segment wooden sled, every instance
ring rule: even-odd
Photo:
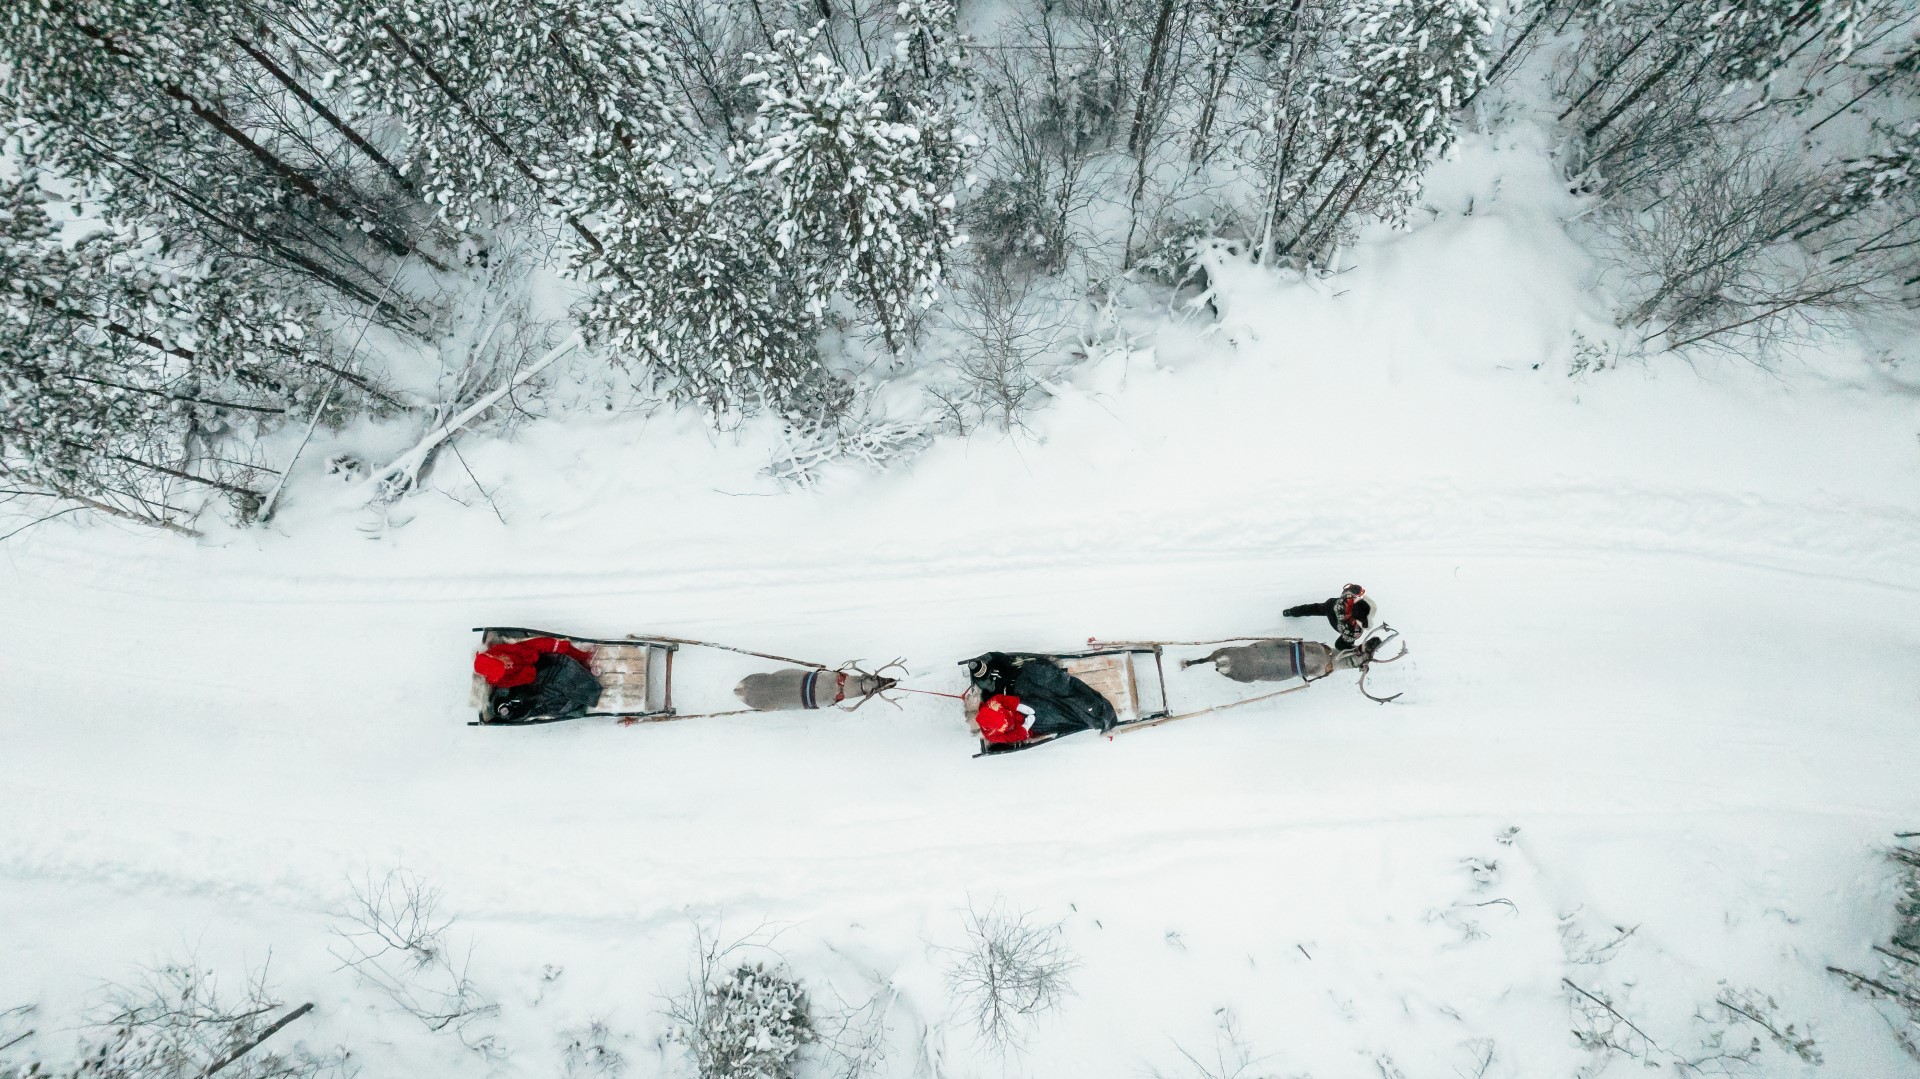
[[[1298,637],[1243,637],[1201,641],[1091,642],[1088,651],[1044,655],[1098,692],[1114,706],[1118,722],[1111,734],[1135,731],[1269,700],[1305,690],[1339,670],[1358,669],[1358,688],[1368,699],[1384,705],[1399,697],[1399,692],[1382,698],[1367,690],[1366,679],[1372,665],[1397,661],[1408,653],[1404,641],[1393,656],[1376,656],[1357,663],[1343,662],[1322,674],[1305,674],[1300,648],[1310,642]],[[1299,674],[1282,688],[1240,699],[1177,713],[1170,711],[1163,673],[1163,648],[1233,644],[1260,644],[1264,643],[1294,646],[1294,665]],[[1069,731],[1016,743],[990,744],[982,736],[976,757],[1005,754],[1039,746],[1077,732]],[[977,727],[977,712],[982,702],[977,688],[970,685],[963,697],[967,719]],[[1381,645],[1398,637],[1396,630],[1382,625]],[[1145,669],[1145,657],[1152,658],[1151,672]]]
[[[1131,645],[1043,655],[1103,696],[1113,706],[1117,720],[1116,731],[1138,725],[1150,725],[1169,716],[1160,647],[1148,645]],[[982,736],[976,757],[1007,754],[1043,745],[1078,732],[1069,731],[1013,743],[989,744]],[[977,713],[983,702],[978,688],[970,684],[963,697],[966,718],[977,726]]]
[[[680,642],[653,638],[597,639],[522,627],[475,627],[482,636],[480,648],[539,637],[550,637],[568,641],[593,654],[589,669],[603,689],[600,700],[591,711],[565,719],[603,717],[634,721],[654,721],[675,718],[672,697],[673,659]],[[538,716],[510,723],[492,719],[488,708],[492,687],[477,673],[472,676],[471,703],[478,717],[469,726],[520,726],[561,721],[562,717]]]

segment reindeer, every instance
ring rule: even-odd
[[[1290,639],[1275,639],[1216,649],[1207,656],[1181,661],[1182,669],[1204,663],[1212,663],[1217,672],[1237,682],[1276,682],[1299,678],[1311,681],[1324,677],[1338,669],[1348,669],[1358,666],[1357,652],[1338,653],[1331,646],[1318,642]]]
[[[850,711],[896,687],[898,679],[884,674],[867,672],[851,663],[838,669],[812,668],[790,668],[748,675],[735,686],[734,693],[750,710],[779,711],[837,707]],[[880,668],[881,673],[897,664],[889,664]]]
[[[1206,656],[1180,662],[1183,669],[1202,663],[1211,663],[1219,674],[1241,683],[1286,681],[1296,678],[1311,682],[1324,678],[1336,671],[1358,669],[1361,673],[1360,689],[1368,698],[1384,703],[1398,696],[1376,697],[1366,689],[1365,678],[1372,664],[1393,662],[1406,654],[1405,642],[1394,656],[1378,656],[1379,647],[1398,634],[1384,626],[1354,649],[1340,649],[1318,642],[1287,638],[1255,641],[1247,644],[1218,648]]]

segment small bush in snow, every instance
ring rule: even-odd
[[[984,1040],[1001,1048],[1017,1043],[1027,1021],[1055,1010],[1071,990],[1070,976],[1079,963],[1063,939],[1060,924],[1039,922],[1031,912],[1011,912],[997,903],[985,910],[969,909],[966,916],[966,941],[948,972],[949,983],[958,1004]]]
[[[698,1079],[786,1079],[794,1074],[804,1047],[818,1039],[807,995],[800,982],[785,972],[756,963],[739,965],[729,973],[707,978],[689,997],[675,1003],[674,1018],[679,1022],[674,1036],[692,1052]]]
[[[617,1079],[626,1072],[627,1059],[615,1044],[623,1037],[614,1032],[605,1021],[595,1020],[583,1028],[562,1032],[562,1079]]]
[[[0,1079],[203,1079],[217,1072],[225,1079],[311,1079],[350,1072],[344,1052],[328,1056],[314,1054],[281,1029],[307,1012],[311,1005],[291,1011],[267,987],[264,969],[254,973],[238,995],[222,992],[213,973],[189,962],[145,970],[136,981],[107,988],[104,1000],[83,1028],[72,1066],[54,1070],[35,1058],[22,1061],[0,1059]],[[26,1042],[34,1032],[11,1034],[0,1025],[0,1053]],[[0,1011],[0,1023],[24,1020],[30,1009]],[[267,1044],[277,1035],[285,1045]]]
[[[395,868],[376,881],[372,876],[353,882],[350,901],[335,923],[333,955],[368,985],[386,994],[397,1006],[420,1021],[429,1031],[454,1033],[465,1046],[490,1059],[499,1051],[492,1034],[477,1034],[469,1028],[477,1022],[497,1016],[499,1008],[468,976],[468,952],[455,950],[447,935],[455,920],[438,912],[442,893],[409,870]]]
[[[1855,990],[1876,999],[1891,1002],[1904,1016],[1904,1029],[1895,1027],[1895,1036],[1903,1049],[1920,1060],[1920,851],[1909,842],[1919,836],[1908,834],[1900,838],[1908,841],[1888,852],[1898,868],[1894,905],[1895,925],[1886,946],[1873,946],[1883,968],[1873,976],[1838,967],[1826,968]]]

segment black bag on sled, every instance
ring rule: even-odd
[[[968,662],[969,675],[984,700],[1000,693],[1011,694],[1034,710],[1035,718],[1030,730],[1037,737],[1086,730],[1110,731],[1118,724],[1115,709],[1106,698],[1043,654],[989,652]]]
[[[552,719],[570,719],[584,714],[600,700],[602,687],[589,670],[572,656],[549,652],[538,657],[534,680],[525,686],[494,688],[488,702],[493,723],[513,723]]]

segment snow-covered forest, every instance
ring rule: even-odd
[[[1172,1079],[1920,1075],[1920,129],[1920,3],[1910,0],[1013,0],[13,0],[0,21],[0,1071],[3,1079],[306,1079],[358,1075],[740,1079],[1145,1075]],[[611,647],[634,633],[768,651],[680,650],[668,670],[678,722],[472,726],[473,626],[553,628]],[[961,660],[993,650],[1063,653],[1095,641],[1150,642],[1170,724],[989,759]],[[1195,659],[1232,634],[1318,641],[1352,661],[1268,700]],[[730,688],[768,656],[876,680],[860,708],[742,714]],[[1405,661],[1316,623],[1281,614],[1361,580],[1384,606]]]

